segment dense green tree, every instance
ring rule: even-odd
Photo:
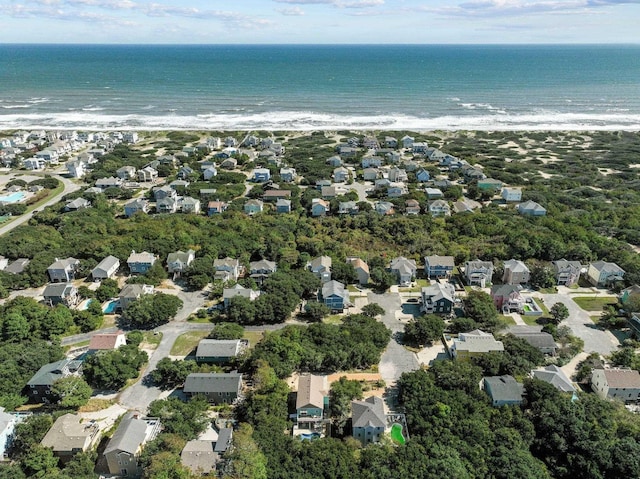
[[[242,325],[246,324],[250,324],[255,321],[256,311],[256,307],[252,301],[248,298],[240,296],[236,296],[229,299],[227,310],[227,317],[231,322],[238,323]]]
[[[499,328],[498,312],[490,295],[482,291],[473,290],[469,292],[463,301],[465,310],[467,316],[476,322],[477,326],[483,330],[494,331]]]
[[[102,389],[119,390],[125,385],[127,380],[132,379],[137,377],[141,368],[147,361],[148,357],[146,352],[139,350],[137,346],[130,345],[120,346],[117,350],[104,351],[90,356],[85,360],[84,365],[83,373],[88,383],[98,389]]]
[[[404,339],[407,343],[419,346],[430,344],[441,339],[445,326],[444,320],[440,317],[434,314],[430,314],[411,319],[405,326],[404,335]]]
[[[32,415],[16,425],[14,435],[9,453],[12,460],[18,460],[25,456],[30,449],[40,443],[53,424],[53,419],[51,415],[47,414],[41,414],[37,415]]]
[[[207,411],[209,406],[206,399],[197,397],[185,402],[177,398],[169,398],[165,400],[155,400],[149,406],[148,412],[149,416],[158,418],[162,421],[164,433],[175,434],[186,440],[194,439],[204,430],[208,423]]]
[[[555,274],[552,268],[545,264],[539,262],[535,262],[534,264],[530,266],[530,282],[531,286],[537,289],[552,288],[556,283]]]
[[[86,404],[91,396],[93,391],[87,383],[82,377],[68,376],[56,380],[51,387],[51,391],[60,407],[76,409]]]
[[[20,460],[21,466],[24,472],[31,477],[38,477],[42,478],[49,477],[57,472],[58,458],[54,456],[52,449],[36,444],[32,446]]]
[[[132,325],[137,328],[149,329],[165,323],[174,317],[183,304],[182,300],[176,296],[163,293],[157,293],[150,295],[144,295],[139,299],[129,305],[123,314],[123,318]]]
[[[101,281],[100,286],[96,289],[95,293],[96,297],[100,302],[104,302],[110,299],[118,296],[119,290],[118,283],[115,279],[108,278]]]
[[[549,311],[554,324],[558,325],[561,322],[569,317],[569,311],[567,307],[562,303],[558,302],[551,307]]]
[[[188,375],[198,370],[198,366],[196,362],[192,360],[172,360],[165,357],[159,361],[155,369],[151,373],[151,377],[155,384],[156,384],[164,389],[172,389],[183,385]]]
[[[240,325],[235,323],[225,322],[221,322],[216,324],[214,328],[208,336],[209,339],[226,340],[241,339],[244,334],[244,328]]]
[[[332,383],[329,395],[330,414],[333,419],[334,430],[338,436],[342,436],[345,432],[345,427],[351,413],[351,401],[355,400],[359,400],[363,398],[363,390],[360,382],[353,380],[349,380],[343,375],[339,380]]]
[[[253,428],[248,424],[245,423],[240,425],[233,438],[233,447],[227,457],[230,461],[229,471],[225,472],[224,477],[230,479],[267,479],[267,470],[266,466],[267,460],[256,444],[253,438]]]
[[[305,306],[305,315],[309,320],[314,321],[321,321],[324,317],[328,316],[331,312],[330,308],[324,304],[320,302],[308,302]]]
[[[369,303],[364,306],[361,309],[363,315],[373,318],[384,315],[387,312],[379,304],[375,303]]]

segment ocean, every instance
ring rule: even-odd
[[[45,128],[166,130],[170,129],[261,130],[369,129],[390,130],[640,130],[640,46],[625,45],[607,46],[533,46],[334,45],[150,46],[78,45],[0,45],[0,130]]]

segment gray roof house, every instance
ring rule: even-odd
[[[333,311],[341,311],[350,304],[349,293],[344,284],[334,280],[323,283],[321,290],[320,296],[323,303]]]
[[[525,284],[529,282],[530,276],[530,270],[521,260],[512,259],[504,262],[504,271],[502,280],[506,284]]]
[[[122,311],[126,310],[129,305],[134,301],[138,300],[142,295],[149,294],[153,294],[154,290],[154,286],[150,285],[140,284],[126,284],[122,289],[119,294],[119,305]]]
[[[66,204],[64,208],[66,212],[76,211],[87,208],[91,208],[91,202],[83,198],[77,198],[71,201]]]
[[[239,284],[235,284],[232,288],[223,288],[223,298],[224,306],[228,308],[230,300],[234,297],[238,296],[246,298],[253,301],[259,297],[262,291],[256,291],[249,288],[246,288]]]
[[[252,263],[251,261],[249,267],[250,277],[257,280],[260,284],[263,281],[277,270],[277,265],[275,262],[263,259]]]
[[[137,198],[125,204],[124,208],[124,212],[126,217],[130,217],[136,213],[141,212],[146,214],[149,210],[149,203],[146,199]]]
[[[218,404],[227,403],[233,403],[237,398],[241,396],[242,386],[242,374],[235,372],[230,373],[193,373],[188,375],[185,382],[183,390],[190,397],[201,395],[205,397],[210,403]]]
[[[416,260],[408,259],[404,257],[398,257],[393,259],[390,263],[390,267],[391,273],[395,274],[398,279],[398,283],[402,286],[410,285],[417,272]]]
[[[26,258],[19,258],[7,265],[4,271],[11,274],[18,274],[22,273],[28,264],[29,264],[30,260]]]
[[[201,210],[201,201],[198,199],[186,196],[187,197],[182,197],[179,201],[180,208],[183,213],[188,213],[199,214]]]
[[[93,447],[98,441],[100,437],[100,428],[97,422],[83,419],[79,416],[75,414],[65,414],[57,419],[41,441],[41,446],[52,448],[54,455],[59,458],[64,462],[70,461],[76,453],[86,451]]]
[[[455,267],[455,260],[453,256],[446,256],[433,255],[425,257],[425,273],[428,279],[437,278],[449,278],[452,274]]]
[[[47,269],[47,272],[52,282],[68,282],[75,279],[75,273],[80,265],[80,261],[72,257],[70,257],[61,260],[57,258]]]
[[[82,362],[76,360],[64,359],[43,366],[31,377],[26,386],[26,393],[32,401],[38,403],[49,402],[51,398],[51,387],[56,380],[69,376],[79,374],[82,366]]]
[[[324,283],[331,280],[331,273],[332,261],[331,257],[327,256],[321,256],[313,259],[308,265],[308,269]]]
[[[555,356],[557,351],[558,347],[552,335],[542,331],[542,326],[515,325],[510,327],[508,330],[509,333],[518,338],[522,339],[532,346],[538,349],[544,354]]]
[[[507,405],[518,405],[523,403],[524,388],[522,384],[517,382],[512,376],[504,375],[505,376],[483,377],[483,388],[490,398],[494,407],[497,407]]]
[[[560,285],[569,287],[578,283],[583,265],[578,261],[569,261],[565,259],[560,259],[552,262],[552,264],[555,274],[557,285]]]
[[[241,339],[233,340],[202,339],[198,344],[196,354],[196,361],[199,363],[225,363],[230,361],[239,355],[247,346],[247,342]]]
[[[534,370],[531,371],[531,377],[541,380],[550,384],[562,392],[575,393],[576,389],[570,380],[562,370],[562,369],[555,365],[550,365],[543,368]]]
[[[226,258],[214,260],[213,265],[215,272],[214,279],[225,281],[236,281],[241,274],[242,268],[238,259],[234,259],[227,256]]]
[[[428,314],[448,314],[452,312],[455,301],[455,288],[451,283],[445,282],[439,282],[427,287],[423,287],[421,291],[422,305],[422,311]]]
[[[478,329],[465,333],[460,333],[457,339],[454,339],[453,344],[450,350],[452,356],[458,360],[467,360],[478,355],[490,352],[504,352],[504,344],[500,341],[496,340],[491,333],[486,333]]]
[[[372,396],[363,401],[354,401],[351,403],[352,411],[352,436],[361,442],[363,446],[372,443],[378,443],[386,428],[387,423],[383,400],[377,396]]]
[[[105,258],[92,270],[91,274],[94,281],[99,281],[105,279],[110,278],[115,275],[120,266],[120,260],[114,256],[110,255]]]
[[[195,250],[190,249],[185,252],[180,251],[169,253],[167,259],[167,267],[169,273],[180,274],[192,263],[195,258]]]
[[[122,476],[133,477],[141,475],[142,469],[138,460],[143,448],[144,444],[153,439],[159,430],[160,422],[156,419],[143,419],[138,417],[136,413],[129,412],[124,417],[106,447],[103,453],[110,474]]]
[[[523,203],[516,205],[516,208],[519,214],[526,216],[546,216],[546,209],[537,203],[530,200]]]
[[[475,260],[473,261],[467,261],[465,265],[465,277],[468,285],[475,285],[483,288],[492,283],[493,269],[493,263],[486,261]]]
[[[607,287],[618,281],[622,281],[626,272],[615,263],[603,261],[598,261],[590,264],[587,273],[588,280],[592,285],[600,287]]]
[[[76,305],[78,302],[78,289],[71,283],[56,283],[52,284],[48,284],[45,288],[43,294],[44,299],[49,305],[54,306],[58,304],[62,304],[68,307]]]
[[[134,274],[138,273],[143,274],[147,272],[154,264],[157,259],[157,256],[151,253],[146,251],[137,253],[133,250],[127,260],[127,264],[131,273]]]
[[[215,471],[217,465],[221,459],[221,455],[231,447],[233,428],[221,428],[216,441],[197,439],[187,442],[181,453],[181,464],[186,467],[194,474],[208,474]]]

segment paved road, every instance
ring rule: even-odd
[[[419,369],[420,365],[416,355],[405,348],[398,341],[398,339],[404,331],[404,324],[397,319],[396,313],[401,311],[401,299],[398,293],[377,294],[370,292],[368,295],[369,302],[379,304],[386,312],[381,321],[392,331],[392,338],[387,348],[383,354],[379,366],[379,371],[382,377],[389,386],[399,379],[402,373],[409,372]]]
[[[586,311],[582,310],[573,300],[568,294],[544,294],[543,299],[546,306],[550,309],[555,303],[559,302],[565,304],[569,311],[569,317],[562,324],[570,327],[574,334],[584,340],[584,349],[585,353],[596,352],[607,355],[618,348],[619,342],[612,333],[597,328]]]
[[[55,204],[65,195],[75,191],[81,188],[81,186],[64,177],[57,175],[51,175],[63,183],[64,188],[62,192],[52,197],[38,208],[38,211],[45,207]],[[28,212],[13,220],[5,226],[0,227],[0,236],[25,223],[33,216],[33,212]]]

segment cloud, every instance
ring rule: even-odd
[[[305,15],[305,13],[302,9],[297,6],[290,8],[278,9],[277,11],[283,15],[288,16],[301,16]]]
[[[385,0],[273,0],[274,2],[279,3],[298,5],[330,5],[339,8],[344,8],[351,9],[370,8],[384,5]]]

